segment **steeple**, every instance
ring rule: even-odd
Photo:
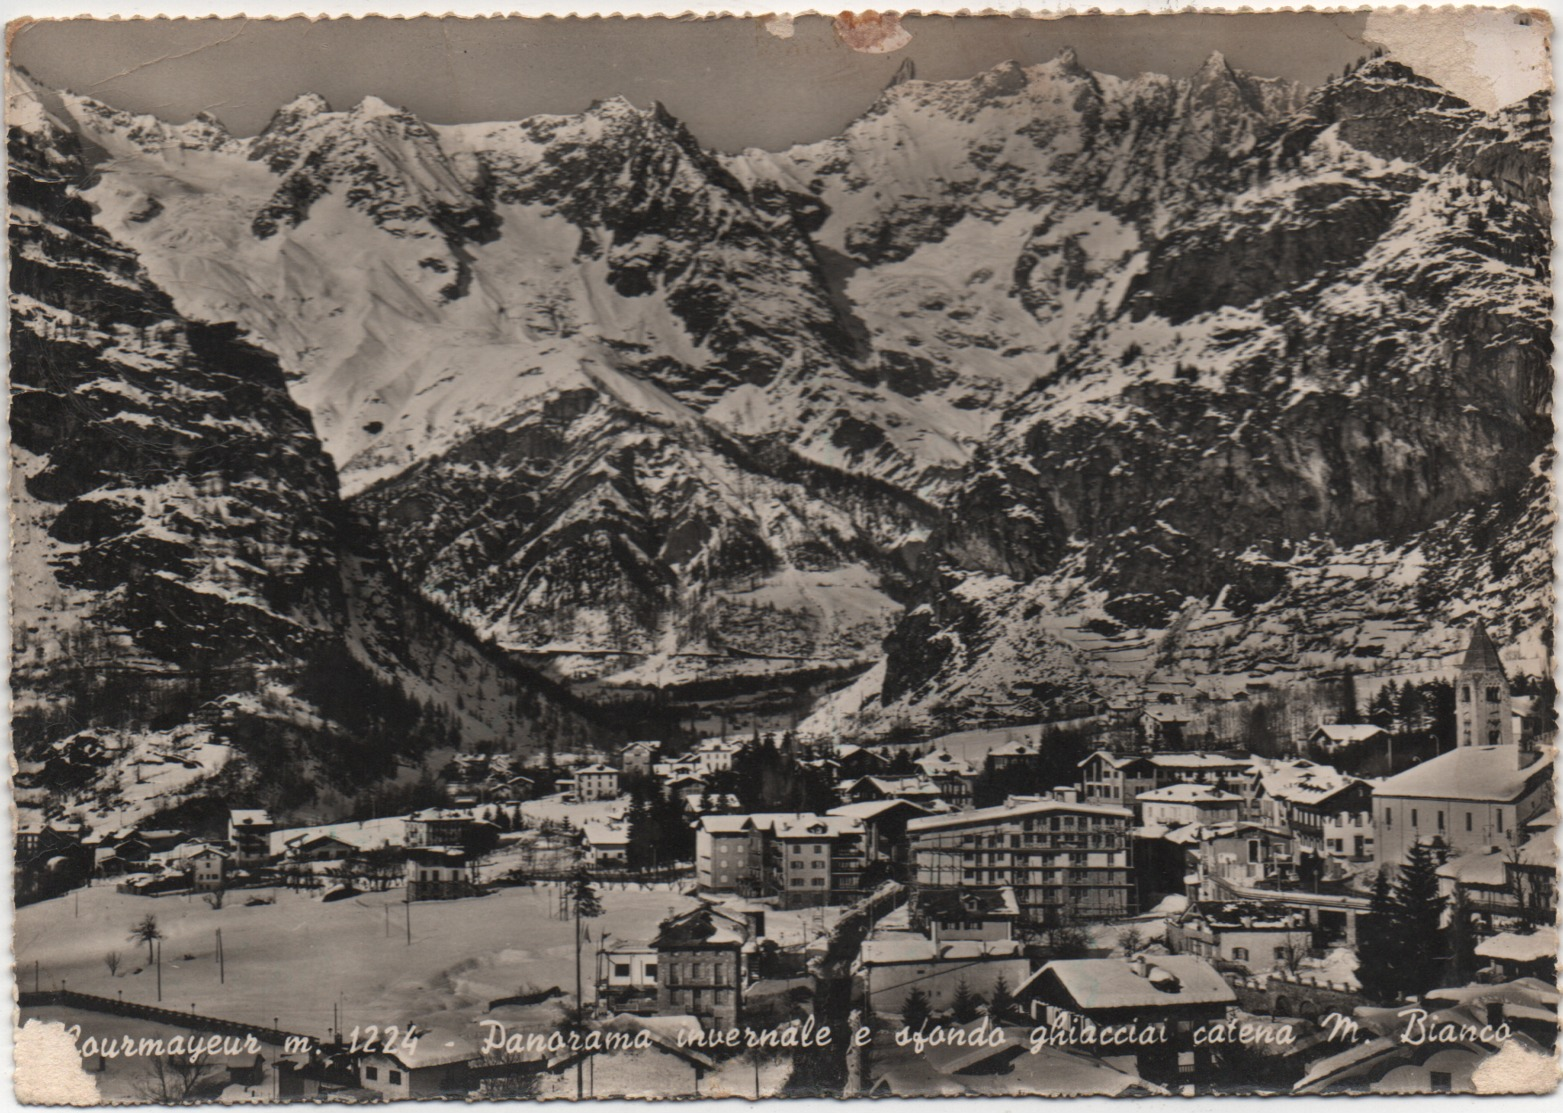
[[[1456,693],[1457,744],[1462,747],[1496,745],[1512,746],[1516,744],[1510,686],[1496,647],[1479,622],[1473,625],[1455,683]]]

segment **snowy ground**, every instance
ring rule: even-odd
[[[557,887],[507,888],[486,897],[411,905],[411,945],[406,942],[407,909],[399,889],[326,904],[306,894],[278,889],[276,905],[246,907],[233,895],[220,911],[189,897],[146,898],[120,894],[105,886],[80,890],[80,916],[73,915],[73,896],[26,906],[16,912],[14,952],[20,986],[31,989],[37,962],[39,983],[110,997],[156,1004],[156,979],[144,946],[127,940],[130,927],[150,912],[163,930],[162,1004],[205,1014],[325,1037],[333,1022],[333,1006],[339,1007],[343,1028],[368,1024],[457,1028],[482,1038],[475,1022],[491,1000],[529,988],[571,987],[574,949],[572,923],[554,918],[559,903]],[[665,916],[694,907],[694,900],[665,889],[603,891],[606,915],[589,923],[591,938],[647,940]],[[226,960],[226,982],[220,985],[214,933],[221,928]],[[102,957],[113,950],[124,956],[118,976],[110,976]],[[516,1013],[507,1019],[519,1025],[530,1018]]]
[[[716,1069],[696,1081],[693,1065],[670,1053],[655,1049],[643,1051],[599,1056],[588,1062],[584,1073],[587,1096],[601,1098],[645,1096],[663,1099],[684,1096],[754,1098],[756,1091],[756,1071],[754,1061],[744,1056],[721,1062]],[[784,1059],[759,1063],[758,1082],[760,1096],[775,1095],[790,1075],[791,1063]],[[576,1098],[574,1070],[567,1070],[562,1075],[542,1077],[539,1098]]]
[[[578,829],[588,822],[605,822],[621,818],[629,807],[628,797],[579,803],[570,802],[565,795],[557,795],[526,802],[521,805],[521,812],[529,821],[539,824],[546,819],[558,823],[566,820]]]

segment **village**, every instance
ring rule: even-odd
[[[682,749],[649,739],[529,765],[510,754],[457,753],[440,773],[441,803],[402,814],[291,829],[236,801],[222,830],[91,829],[71,815],[24,815],[18,836],[17,978],[23,1019],[62,1020],[101,1042],[112,1033],[251,1033],[260,1048],[204,1057],[176,1072],[129,1057],[83,1056],[108,1095],[269,1100],[828,1093],[937,1096],[1032,1093],[1139,1095],[1220,1091],[1235,1084],[1293,1093],[1465,1091],[1503,1043],[1551,1056],[1557,1034],[1554,737],[1535,700],[1517,695],[1490,639],[1476,627],[1449,678],[1448,736],[1418,750],[1403,707],[1384,697],[1351,722],[1319,722],[1267,755],[1197,744],[1192,704],[1174,690],[1148,691],[1111,731],[1011,728],[876,745],[782,735],[707,738]],[[1407,1018],[1454,1037],[1407,1040]]]

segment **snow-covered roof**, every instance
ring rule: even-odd
[[[1129,960],[1116,958],[1057,960],[1045,964],[1022,988],[1033,986],[1050,973],[1079,1008],[1086,1010],[1174,1006],[1194,1004],[1236,1004],[1236,995],[1211,964],[1196,955],[1164,955]]]
[[[1505,885],[1505,864],[1507,856],[1503,848],[1494,846],[1469,852],[1448,860],[1437,868],[1437,875],[1464,885],[1495,887]]]
[[[1332,743],[1343,744],[1364,741],[1386,733],[1384,729],[1374,724],[1322,724],[1315,730],[1315,735],[1323,734]]]
[[[620,771],[611,766],[601,763],[596,763],[578,768],[575,772],[578,779],[582,775],[618,775]]]
[[[990,751],[990,756],[1034,756],[1042,753],[1039,745],[1021,740],[1016,740]]]
[[[1242,796],[1220,790],[1208,785],[1198,784],[1174,784],[1148,792],[1139,793],[1135,800],[1140,803],[1182,803],[1202,805],[1207,804],[1242,804]]]
[[[931,775],[940,774],[966,776],[975,775],[975,770],[966,762],[956,758],[946,750],[936,750],[917,760],[915,764],[926,773]]]
[[[1558,858],[1558,824],[1554,824],[1527,839],[1520,848],[1518,855],[1519,864],[1538,867],[1555,868]]]
[[[1013,941],[995,940],[966,940],[937,943],[919,934],[896,932],[867,940],[861,945],[856,966],[941,962],[965,962],[1014,957],[1021,955],[1021,944]]]
[[[1378,784],[1374,790],[1375,797],[1413,798],[1511,802],[1521,797],[1537,780],[1550,777],[1552,761],[1550,754],[1523,767],[1518,763],[1526,756],[1517,746],[1462,746],[1413,767]]]
[[[843,816],[865,820],[875,818],[880,815],[899,808],[909,808],[926,815],[927,809],[916,802],[893,798],[893,799],[846,804],[829,810],[826,815]]]
[[[806,815],[776,823],[773,828],[776,839],[808,839],[831,838],[862,832],[862,820],[854,817]]]
[[[1193,715],[1190,710],[1178,704],[1151,703],[1144,706],[1142,712],[1146,717],[1161,723],[1186,723],[1192,721]]]
[[[263,809],[230,809],[231,822],[236,826],[270,826],[273,822],[269,812]]]
[[[1362,782],[1358,778],[1349,777],[1330,766],[1312,765],[1306,767],[1290,767],[1262,776],[1261,781],[1265,794],[1276,799],[1305,804],[1317,803]]]
[[[1150,754],[1147,759],[1158,767],[1170,769],[1224,770],[1248,769],[1252,763],[1247,759],[1229,757],[1225,755],[1202,752],[1170,752]]]
[[[1039,800],[1026,803],[1018,803],[952,813],[947,815],[918,818],[908,821],[908,831],[913,832],[964,826],[982,826],[1024,817],[1054,813],[1094,815],[1130,819],[1133,813],[1119,806],[1070,803],[1053,800]]]
[[[1542,927],[1530,934],[1521,934],[1506,932],[1494,936],[1477,945],[1475,952],[1476,956],[1518,963],[1536,962],[1557,957],[1559,947],[1559,935],[1555,927]]]
[[[583,835],[587,842],[594,846],[626,846],[630,841],[630,832],[626,827],[596,822],[587,822],[582,825]]]
[[[708,815],[701,817],[700,822],[702,829],[709,833],[738,833],[754,829],[750,817],[746,815]]]

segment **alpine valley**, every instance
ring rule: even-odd
[[[281,107],[261,135],[239,139],[207,115],[176,125],[12,78],[11,140],[18,730],[24,758],[84,760],[84,738],[184,756],[218,778],[278,767],[265,747],[289,745],[321,768],[306,778],[349,794],[351,737],[371,766],[389,745],[410,777],[428,749],[501,739],[521,748],[616,738],[615,702],[652,692],[687,711],[701,692],[791,692],[791,712],[816,729],[1038,721],[1168,675],[1233,689],[1280,680],[1437,670],[1481,617],[1515,673],[1549,672],[1551,610],[1549,114],[1545,93],[1485,114],[1386,57],[1311,89],[1238,71],[1216,54],[1189,78],[1093,74],[1069,50],[1040,66],[1004,65],[962,81],[897,80],[840,136],[778,152],[713,153],[664,109],[608,99],[577,115],[438,126],[371,97],[344,112],[309,94]],[[351,701],[308,681],[320,659],[347,663],[357,679]],[[84,672],[116,678],[86,706]]]

